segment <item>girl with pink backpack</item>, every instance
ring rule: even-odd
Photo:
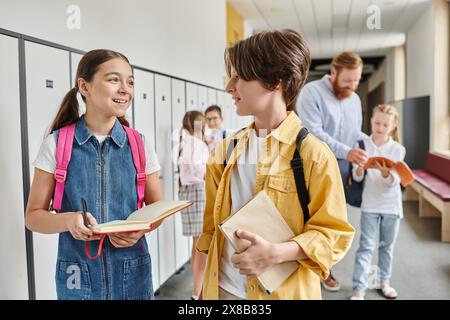
[[[135,232],[95,236],[88,226],[118,220],[124,220],[134,211],[142,206],[163,199],[158,174],[160,167],[153,149],[149,148],[140,133],[130,128],[125,116],[134,95],[134,79],[128,59],[122,54],[109,50],[94,50],[85,54],[78,65],[75,87],[67,93],[51,126],[50,135],[45,139],[33,164],[35,171],[26,211],[26,227],[32,231],[43,233],[59,233],[58,254],[55,279],[58,299],[153,299],[151,260],[144,235],[159,226],[154,224],[147,230]],[[86,113],[79,118],[78,92],[86,104]],[[80,271],[78,281],[69,283],[75,269]],[[84,221],[82,214],[83,209],[87,210]],[[56,214],[49,213],[49,208],[55,210]],[[98,252],[93,258],[90,252]]]

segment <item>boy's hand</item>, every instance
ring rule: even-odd
[[[248,240],[252,244],[245,251],[239,254],[235,253],[231,258],[234,267],[240,270],[241,274],[249,276],[257,276],[264,272],[269,267],[275,264],[274,256],[273,243],[272,243],[253,233],[237,229],[236,234],[239,238]]]

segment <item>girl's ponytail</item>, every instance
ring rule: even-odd
[[[70,124],[77,121],[79,117],[79,106],[77,98],[78,88],[74,87],[66,94],[61,104],[57,114],[51,125],[50,129],[50,133],[60,128]]]

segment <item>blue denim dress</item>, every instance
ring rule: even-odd
[[[132,156],[126,133],[117,119],[111,133],[101,145],[88,128],[84,118],[80,118],[76,126],[71,159],[67,172],[67,178],[62,203],[61,213],[67,212],[82,211],[80,198],[86,199],[87,209],[95,218],[99,224],[115,220],[124,220],[137,209],[136,170],[133,163]],[[85,241],[75,240],[69,232],[63,232],[59,237],[57,265],[55,274],[58,299],[93,299],[97,300],[122,299],[154,299],[151,274],[151,260],[146,242],[144,237],[132,247],[126,248],[115,248],[106,237],[100,258],[93,260],[89,260],[85,251]],[[97,252],[99,241],[89,241],[89,248],[91,253]],[[60,131],[55,131],[55,139]]]

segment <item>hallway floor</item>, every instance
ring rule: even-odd
[[[441,222],[439,218],[418,218],[417,202],[404,202],[404,209],[405,217],[401,223],[399,234],[394,252],[394,258],[391,285],[398,291],[398,299],[415,299],[450,300],[450,244],[440,242],[441,228]],[[333,274],[341,283],[341,290],[337,292],[329,292],[322,290],[323,299],[330,300],[339,300],[348,299],[352,293],[352,285],[351,281],[354,263],[355,253],[359,244],[359,232],[357,231],[351,248],[347,254],[333,269]],[[189,262],[179,274],[174,275],[160,287],[156,300],[179,300],[190,299],[192,284],[192,274]],[[349,206],[348,214],[350,223],[359,231],[360,211]],[[372,300],[385,299],[375,290],[369,290],[366,294],[366,300]],[[377,261],[377,255],[375,251],[373,261]]]

